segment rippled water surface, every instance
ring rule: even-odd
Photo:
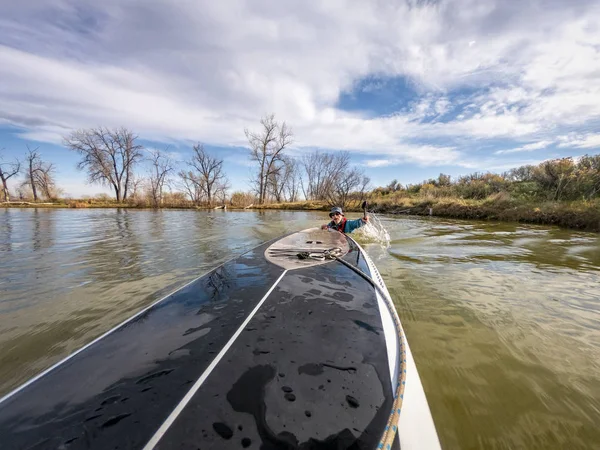
[[[427,395],[442,444],[446,448],[598,448],[600,438],[600,236],[552,228],[511,224],[386,217],[380,218],[390,237],[387,246],[359,232],[356,236],[375,261],[396,301]],[[2,209],[0,217],[0,396],[145,306],[228,259],[280,234],[326,222],[324,212],[274,212],[98,210]]]

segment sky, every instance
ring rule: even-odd
[[[233,189],[247,190],[252,172],[244,129],[257,130],[261,116],[272,113],[293,128],[294,142],[287,154],[298,157],[313,150],[350,152],[353,164],[365,170],[373,187],[388,184],[393,178],[404,184],[418,182],[443,172],[454,176],[480,171],[501,172],[510,168],[554,158],[600,153],[600,2],[589,0],[359,0],[296,1],[292,0],[179,0],[105,0],[101,2],[82,0],[0,2],[0,146],[4,163],[24,156],[28,145],[57,167],[57,182],[67,195],[75,196],[109,192],[98,185],[86,185],[85,174],[76,170],[78,156],[60,145],[64,136],[77,129],[101,126],[131,128],[146,146],[165,149],[181,164],[190,157],[192,144],[200,142],[223,159]]]

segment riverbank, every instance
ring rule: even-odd
[[[480,200],[445,197],[410,196],[389,198],[381,197],[369,198],[369,211],[385,214],[402,214],[424,216],[433,216],[471,220],[492,220],[560,226],[573,229],[600,232],[600,200],[584,201],[562,201],[526,202],[501,195],[493,195],[485,199]],[[120,203],[103,200],[84,199],[86,200],[61,200],[50,203],[21,202],[1,203],[3,207],[22,208],[119,208],[148,209],[148,204]],[[271,203],[263,205],[238,206],[227,205],[226,209],[233,210],[299,210],[328,211],[330,207],[326,201],[301,201],[299,202]],[[220,209],[224,207],[202,207],[187,203],[178,202],[161,205],[162,209],[199,209],[203,210]],[[350,212],[361,212],[360,202],[356,202],[345,209]]]
[[[482,200],[476,200],[444,197],[440,198],[420,196],[409,196],[391,199],[381,198],[369,198],[369,211],[385,214],[402,214],[424,216],[433,216],[471,220],[491,220],[537,224],[554,225],[579,230],[600,232],[600,200],[591,201],[527,202],[514,200],[502,195],[494,195]],[[261,209],[329,210],[329,206],[324,202],[297,202],[262,205],[255,208]],[[361,212],[359,201],[345,209],[351,212]]]
[[[402,213],[416,215],[431,215],[450,218],[473,220],[492,220],[561,226],[562,227],[587,231],[600,231],[600,201],[544,202],[528,203],[490,199],[480,200],[448,199],[414,199],[408,198],[404,201],[395,203],[381,202],[374,202],[370,205],[370,209],[379,213],[394,214]]]

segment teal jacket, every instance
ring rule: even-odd
[[[347,234],[352,232],[356,229],[362,227],[366,222],[361,218],[353,220],[349,220],[345,219],[344,230],[339,229],[337,225],[332,221],[327,225],[329,228],[337,230]]]

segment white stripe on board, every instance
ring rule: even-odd
[[[194,384],[156,432],[144,447],[143,450],[151,450],[155,447],[196,393],[238,337],[283,277],[288,272],[285,269],[284,271],[252,311],[211,363]]]
[[[42,372],[7,394],[0,399],[0,404],[24,389],[50,372],[59,366],[63,364],[78,354],[91,346],[105,337],[139,316],[164,300],[198,280],[223,266],[229,262],[246,253],[255,250],[266,243],[262,243],[257,246],[252,248],[237,256],[227,261],[197,277],[163,297],[117,325],[98,337]]]
[[[400,365],[400,361],[398,349],[398,337],[392,316],[384,300],[380,294],[379,290],[375,287],[375,293],[384,333],[384,338],[386,345],[392,392],[395,392],[396,386],[396,382],[398,379],[398,372]],[[371,277],[375,282],[380,281],[379,285],[391,300],[391,296],[377,268],[365,250],[355,241],[363,256],[371,273]]]

